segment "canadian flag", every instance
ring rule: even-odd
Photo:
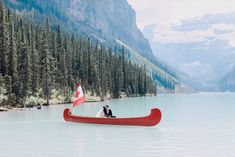
[[[80,82],[78,82],[78,85],[75,96],[75,101],[73,103],[73,107],[74,107],[84,102],[85,100],[85,99],[82,89]]]

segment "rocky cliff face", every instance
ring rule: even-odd
[[[59,23],[65,29],[72,32],[76,32],[90,36],[103,42],[106,42],[110,44],[115,44],[116,38],[124,42],[134,49],[142,54],[146,57],[151,58],[152,56],[152,52],[150,46],[148,42],[144,37],[136,25],[136,18],[135,11],[131,7],[126,0],[58,0],[49,0],[45,1],[37,0],[3,0],[6,6],[16,10],[19,14],[23,14],[29,17],[33,17],[37,16],[40,22],[47,16],[50,16],[51,23],[55,25]]]
[[[126,0],[104,0],[100,1],[94,0],[71,0],[68,9],[69,16],[73,18],[77,23],[83,23],[87,24],[94,29],[99,29],[105,36],[109,36],[123,41],[141,53],[148,56],[152,54],[148,41],[144,37],[136,25],[136,17],[135,12],[127,2]]]

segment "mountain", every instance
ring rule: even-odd
[[[100,43],[93,44],[90,38],[76,38],[62,31],[58,25],[56,32],[51,29],[48,17],[42,26],[36,25],[30,21],[12,13],[10,9],[6,10],[0,1],[0,73],[0,106],[32,106],[45,104],[56,103],[66,103],[70,102],[74,91],[77,87],[78,80],[82,81],[84,93],[87,95],[97,96],[104,100],[105,97],[114,98],[118,98],[122,96],[126,97],[152,95],[156,94],[156,84],[153,80],[147,73],[146,69],[142,66],[138,66],[126,58],[125,48],[119,56],[115,48],[114,52]]]
[[[127,56],[131,59],[135,58],[135,63],[142,65],[146,65],[149,73],[158,82],[160,86],[174,90],[176,85],[178,86],[180,83],[179,79],[175,77],[174,72],[168,69],[167,66],[158,61],[153,54],[147,39],[143,35],[136,25],[136,17],[135,12],[126,0],[59,0],[61,1],[53,0],[42,1],[40,0],[3,0],[5,6],[13,10],[17,14],[30,20],[38,24],[44,23],[45,17],[49,17],[52,27],[55,29],[58,23],[66,32],[73,34],[90,37],[93,42],[99,41],[109,47],[113,47],[117,44],[119,51],[123,45],[127,50]],[[136,59],[136,53],[138,54]]]
[[[8,8],[14,9],[17,13],[25,15],[29,18],[35,17],[36,15],[38,21],[44,21],[43,19],[48,16],[53,25],[60,24],[62,28],[74,33],[84,34],[104,42],[112,43],[117,39],[121,40],[139,52],[147,56],[152,57],[152,52],[150,46],[148,42],[144,37],[140,30],[136,27],[136,17],[135,12],[127,2],[126,0],[118,0],[120,1],[112,0],[49,0],[45,1],[37,0],[3,0],[5,4]]]
[[[232,70],[221,79],[220,80],[218,83],[218,87],[217,87],[219,91],[227,92],[225,91],[231,92],[235,92],[235,65]]]
[[[217,91],[221,88],[217,88],[217,84],[220,79],[231,71],[235,62],[235,43],[234,39],[235,33],[235,13],[228,13],[226,14],[208,14],[203,16],[190,19],[183,20],[180,24],[174,25],[168,28],[163,26],[160,24],[154,24],[147,26],[143,29],[144,35],[149,39],[154,55],[158,56],[161,59],[165,60],[168,64],[181,71],[187,74],[189,77],[194,79],[197,83],[197,87],[201,90],[206,91]]]

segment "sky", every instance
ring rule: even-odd
[[[235,0],[128,0],[129,3],[136,12],[136,17],[137,25],[144,34],[147,39],[148,39],[153,51],[153,54],[162,59],[172,66],[203,82],[210,80],[220,79],[221,75],[231,70],[234,65],[230,58],[230,57],[235,55]],[[215,60],[211,59],[213,58],[218,58]]]
[[[173,30],[174,26],[180,25],[182,20],[193,20],[191,19],[197,20],[207,14],[211,15],[221,13],[228,13],[235,12],[235,0],[128,0],[129,4],[133,7],[136,12],[137,24],[139,28],[143,31],[143,28],[148,25],[155,24],[157,26],[154,31],[154,42],[165,44],[166,43],[182,43],[203,42],[207,43],[211,42],[207,39],[213,38],[216,39],[225,40],[230,46],[235,48],[235,25],[223,22],[209,25],[207,29],[197,29],[190,31],[179,31]],[[228,33],[223,34],[219,34],[215,31],[228,31]]]
[[[145,26],[154,23],[159,23],[163,25],[167,25],[176,24],[180,22],[180,20],[194,17],[198,17],[207,14],[224,13],[235,12],[235,0],[128,0],[129,4],[135,9],[137,16],[137,23],[138,27],[142,29]]]

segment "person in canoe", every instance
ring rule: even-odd
[[[106,111],[105,116],[111,118],[116,118],[116,116],[113,116],[112,111],[107,104],[105,107]]]
[[[103,108],[97,113],[96,117],[105,118],[105,117],[108,118],[114,118],[117,116],[113,116],[111,108],[110,110],[108,105],[105,106],[103,106]]]
[[[106,107],[104,105],[101,110],[97,113],[96,117],[102,118],[106,117],[106,112],[107,114]]]

